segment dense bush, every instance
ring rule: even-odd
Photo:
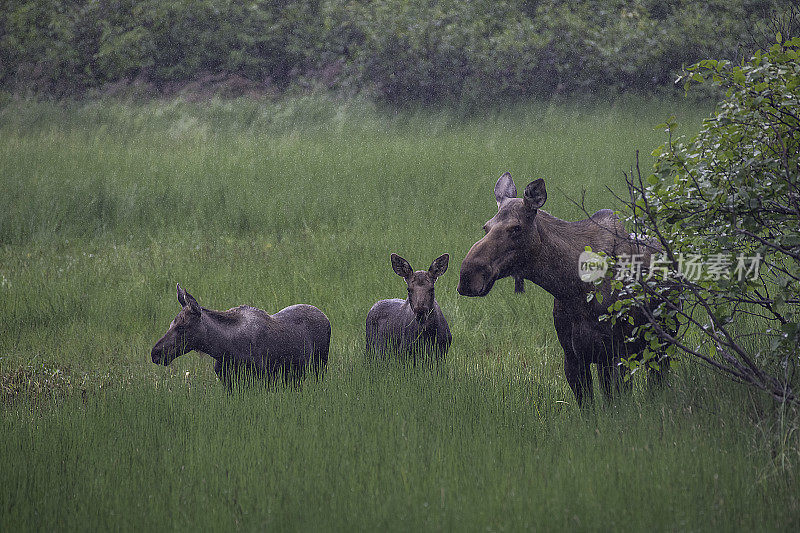
[[[13,92],[68,96],[135,83],[154,93],[172,93],[194,81],[235,83],[234,91],[280,92],[291,85],[315,85],[346,92],[364,92],[393,103],[454,101],[485,103],[565,93],[651,91],[672,85],[673,75],[684,64],[708,57],[735,58],[740,52],[743,36],[753,36],[787,0],[714,0],[666,3],[654,0],[583,0],[568,3],[555,0],[477,0],[473,3],[454,0],[334,0],[290,1],[178,0],[173,2],[122,0],[5,0],[0,11],[0,85]]]
[[[691,139],[673,139],[653,153],[657,158],[653,172],[644,180],[638,172],[627,181],[632,196],[628,206],[637,234],[645,233],[659,240],[663,254],[650,264],[652,278],[635,280],[628,288],[631,298],[620,300],[612,311],[618,319],[629,304],[640,305],[651,320],[646,332],[655,348],[664,347],[668,352],[699,360],[741,382],[763,389],[781,401],[800,404],[797,394],[800,333],[800,110],[800,37],[788,40],[778,33],[778,42],[739,65],[727,61],[705,60],[689,68],[682,78],[688,85],[705,82],[720,86],[727,92],[711,118],[705,120],[701,132]],[[686,326],[678,336],[675,321]],[[665,127],[672,133],[674,123]]]

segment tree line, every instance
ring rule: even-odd
[[[379,101],[395,104],[465,103],[482,105],[562,95],[644,93],[672,90],[675,75],[684,66],[709,57],[737,60],[764,46],[759,41],[777,9],[792,3],[786,0],[720,0],[665,2],[658,0],[478,0],[469,2],[452,0],[175,0],[4,0],[0,15],[0,88],[10,93],[60,98],[90,95],[121,88],[156,95],[172,93],[203,79],[233,94],[255,91],[264,94],[279,94],[294,88],[314,88],[348,94],[364,94]]]

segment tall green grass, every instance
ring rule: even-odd
[[[692,129],[707,111],[680,104],[633,101],[593,109],[574,104],[541,104],[472,117],[421,111],[395,115],[363,103],[296,99],[278,103],[238,102],[62,105],[10,103],[0,111],[0,359],[3,384],[0,477],[0,528],[349,529],[787,529],[798,525],[795,414],[778,415],[762,400],[685,364],[676,371],[671,389],[654,396],[637,382],[632,396],[580,412],[563,377],[560,349],[552,327],[552,297],[529,283],[525,296],[514,295],[512,281],[504,280],[484,299],[465,299],[455,292],[460,262],[495,209],[492,187],[502,171],[511,170],[520,189],[537,176],[547,179],[549,212],[570,220],[584,215],[571,201],[585,195],[588,211],[614,205],[608,187],[619,192],[637,149],[646,154],[664,138],[652,127],[674,113]],[[151,364],[148,352],[178,311],[174,283],[179,282],[206,307],[222,309],[245,303],[273,312],[296,302],[314,303],[329,315],[333,328],[332,355],[324,382],[307,381],[300,390],[250,388],[229,394],[216,382],[210,358],[190,353],[166,368]],[[437,370],[368,363],[364,358],[364,319],[375,300],[403,295],[404,285],[389,266],[389,253],[398,252],[420,270],[445,251],[451,254],[450,270],[437,283],[437,296],[455,337],[444,367]]]
[[[551,192],[550,209],[566,216],[581,216],[567,198],[578,198],[582,189],[589,191],[588,209],[606,207],[610,199],[604,186],[621,184],[621,172],[630,168],[636,148],[648,152],[664,138],[652,126],[671,111],[667,109],[655,113],[641,102],[598,110],[551,104],[460,120],[444,111],[430,114],[419,112],[385,118],[367,104],[339,107],[329,102],[313,100],[266,106],[247,101],[206,106],[178,102],[135,107],[96,104],[70,110],[56,105],[9,105],[0,113],[3,135],[0,159],[4,196],[0,203],[0,242],[12,244],[49,238],[92,237],[109,232],[121,237],[169,231],[272,235],[278,238],[307,230],[333,232],[364,231],[373,236],[375,227],[388,227],[398,232],[441,231],[479,227],[474,210],[490,215],[492,182],[505,170],[513,171],[522,186],[535,177],[547,177]],[[385,223],[403,218],[405,225]]]
[[[753,421],[740,419],[741,406],[726,404],[710,391],[691,398],[676,390],[646,401],[624,400],[612,407],[582,412],[555,400],[559,392],[532,379],[514,383],[504,372],[479,375],[456,363],[441,373],[399,367],[337,364],[323,384],[306,383],[302,391],[249,389],[228,395],[221,388],[179,379],[144,380],[46,408],[17,406],[4,413],[3,524],[14,529],[144,528],[149,529],[389,529],[707,530],[732,529],[782,530],[797,525],[796,485],[767,468],[773,450],[753,434]]]

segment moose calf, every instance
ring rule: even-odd
[[[407,299],[390,299],[382,300],[374,304],[367,315],[366,324],[366,348],[368,354],[385,356],[388,351],[396,351],[398,355],[409,356],[415,361],[417,356],[422,356],[428,351],[438,359],[445,355],[451,343],[452,338],[448,324],[434,296],[434,284],[437,278],[444,274],[448,267],[449,255],[444,254],[434,260],[427,271],[413,271],[408,261],[394,253],[390,255],[393,270],[406,281],[408,292]]]
[[[172,322],[167,332],[152,348],[151,356],[153,363],[168,365],[177,357],[193,350],[206,353],[216,360],[215,373],[230,389],[234,375],[243,371],[257,377],[273,378],[282,373],[287,382],[290,376],[299,379],[304,376],[307,366],[311,364],[318,378],[324,371],[327,363],[331,333],[331,326],[325,314],[314,306],[302,304],[292,305],[272,315],[253,307],[241,306],[224,311],[211,310],[200,306],[195,299],[178,284],[176,297],[183,308]]]

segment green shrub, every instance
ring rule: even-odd
[[[673,353],[682,353],[725,372],[734,379],[762,389],[782,401],[797,404],[797,350],[800,339],[800,137],[800,37],[785,41],[780,33],[776,44],[739,65],[727,61],[705,60],[691,66],[682,78],[689,85],[708,82],[727,91],[712,117],[704,121],[702,132],[690,139],[673,139],[653,153],[657,158],[653,173],[644,180],[633,176],[628,182],[631,193],[629,208],[637,232],[659,238],[664,254],[661,274],[634,284],[631,302],[649,308],[651,328],[639,333],[653,337],[653,347],[664,346]],[[661,326],[675,319],[687,326],[681,336]],[[698,258],[703,270],[688,270],[689,259]],[[679,292],[682,307],[677,304],[674,293]],[[672,133],[674,123],[665,126]]]

